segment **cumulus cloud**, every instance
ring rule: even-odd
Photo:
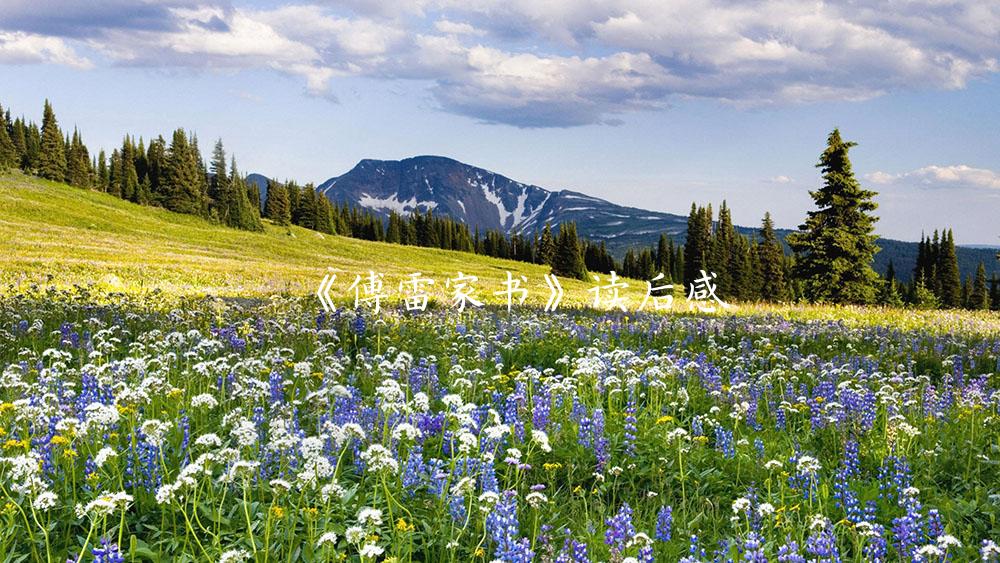
[[[525,127],[560,127],[619,122],[622,113],[667,107],[676,99],[704,98],[742,106],[863,100],[901,89],[961,89],[972,79],[1000,70],[1000,4],[972,0],[839,3],[807,0],[761,0],[751,3],[722,0],[538,0],[346,0],[261,7],[233,5],[227,0],[174,0],[135,2],[120,0],[10,0],[0,24],[0,62],[46,62],[81,67],[90,62],[74,53],[75,42],[101,53],[110,64],[212,68],[267,68],[302,78],[310,94],[330,95],[338,76],[363,76],[378,79],[411,79],[427,85],[443,110],[485,121]]]
[[[21,32],[0,32],[0,64],[24,64],[53,63],[83,69],[90,68],[93,64],[86,58],[78,55],[75,50],[66,44],[62,39]]]
[[[943,166],[931,165],[908,172],[893,174],[879,171],[866,175],[867,179],[876,184],[885,185],[915,185],[930,188],[949,188],[1000,189],[1000,173],[988,169],[976,168],[965,165],[955,165]]]

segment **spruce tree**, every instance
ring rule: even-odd
[[[227,174],[227,160],[221,137],[214,145],[211,162],[211,176],[208,193],[210,207],[214,210],[220,222],[231,226],[240,222],[239,211],[229,208],[234,202],[230,180]],[[230,218],[231,213],[234,217]]]
[[[538,263],[552,266],[555,253],[555,242],[551,230],[550,224],[546,223],[540,236],[536,253]]]
[[[38,175],[47,179],[61,182],[65,180],[67,167],[65,143],[51,105],[47,99],[44,104],[43,122],[41,133],[41,142],[38,157]]]
[[[976,310],[985,310],[989,309],[989,295],[987,286],[985,266],[983,262],[980,262],[977,268],[974,280],[970,292],[968,308]]]
[[[939,289],[938,296],[941,305],[946,308],[957,308],[962,306],[962,283],[959,271],[955,246],[951,229],[942,232],[937,264],[937,274]]]
[[[712,216],[711,205],[706,208],[698,207],[693,202],[689,216],[683,258],[683,283],[686,288],[701,276],[701,270],[708,271],[707,261],[712,239]]]
[[[268,180],[267,195],[264,210],[264,216],[279,225],[285,226],[291,224],[291,211],[289,205],[288,192],[285,186],[272,180]]]
[[[173,134],[171,143],[166,158],[162,190],[163,194],[163,204],[167,209],[177,212],[198,215],[202,215],[202,180],[199,169],[198,158],[190,144],[188,138],[183,129],[176,129]]]
[[[775,233],[773,221],[768,211],[764,217],[760,233],[760,243],[757,247],[759,266],[760,287],[759,292],[761,298],[767,301],[784,301],[789,297],[784,274],[784,251]]]
[[[0,120],[0,173],[19,166],[19,158],[17,150],[9,134],[7,125],[7,119]],[[0,115],[2,115],[2,108],[0,108]]]
[[[817,166],[823,170],[824,185],[818,190],[809,192],[819,209],[809,212],[805,223],[788,236],[788,243],[797,254],[796,275],[802,280],[805,297],[811,301],[823,301],[835,303],[871,303],[875,298],[879,277],[871,267],[874,256],[879,250],[875,243],[874,224],[878,218],[870,213],[878,206],[873,200],[876,193],[862,188],[854,176],[848,154],[850,148],[857,144],[842,140],[839,130],[835,129],[828,138],[828,144]]]
[[[104,150],[102,149],[98,154],[96,169],[97,183],[96,187],[101,191],[107,192],[109,188],[110,178],[109,170],[107,162],[107,158]]]
[[[552,273],[559,276],[585,280],[587,276],[586,270],[581,251],[581,246],[577,234],[575,222],[560,223],[556,239],[552,267]]]

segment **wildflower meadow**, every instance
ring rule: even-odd
[[[851,322],[759,310],[723,315],[656,315],[586,311],[430,310],[419,315],[389,308],[376,316],[344,307],[324,314],[313,299],[279,297],[257,300],[190,299],[164,306],[158,296],[92,296],[40,290],[6,297],[0,303],[0,522],[1,561],[245,561],[604,562],[699,561],[798,562],[999,561],[1000,507],[1000,337],[995,320],[964,313],[927,314],[909,325],[888,323],[881,309],[856,312]]]

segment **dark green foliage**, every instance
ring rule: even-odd
[[[287,225],[291,224],[291,211],[289,199],[289,192],[285,185],[269,180],[267,191],[267,196],[264,208],[264,216],[279,225]]]
[[[38,158],[38,175],[47,179],[61,182],[65,180],[67,167],[65,143],[63,136],[60,130],[51,104],[46,100],[44,106],[43,122],[41,133],[41,143]]]
[[[824,186],[810,193],[819,210],[809,212],[805,223],[799,226],[799,230],[788,235],[787,241],[797,256],[795,273],[802,282],[805,296],[810,301],[840,303],[870,303],[874,301],[879,280],[871,265],[878,248],[875,243],[874,224],[878,219],[870,213],[878,206],[873,200],[875,192],[863,189],[854,177],[848,153],[856,143],[845,141],[841,138],[839,130],[835,129],[828,138],[828,144],[817,166],[823,169]]]
[[[555,247],[552,268],[552,273],[556,275],[583,280],[587,279],[587,273],[581,250],[581,245],[577,234],[575,222],[567,222],[559,225],[558,232],[555,241]]]
[[[962,306],[962,283],[960,278],[952,230],[943,231],[937,256],[936,272],[937,280],[936,286],[938,299],[941,305],[947,308],[957,308]]]
[[[712,214],[711,205],[706,208],[698,207],[693,202],[688,220],[686,244],[684,246],[684,259],[683,282],[686,288],[701,276],[701,270],[710,271],[707,261],[711,250],[712,226]]]
[[[976,310],[985,310],[989,309],[990,302],[985,269],[985,265],[980,263],[970,289],[969,298],[967,305],[968,308]]]
[[[765,214],[760,232],[760,241],[756,248],[760,284],[759,289],[759,298],[769,301],[783,301],[789,298],[789,294],[784,273],[785,265],[785,259],[783,249],[775,234],[773,221],[769,212]]]
[[[19,166],[19,157],[18,152],[11,138],[9,130],[12,126],[9,122],[9,118],[4,116],[1,106],[0,109],[0,139],[0,173],[15,167]]]
[[[202,185],[204,181],[199,164],[200,159],[183,129],[176,129],[173,134],[169,150],[167,151],[162,190],[164,207],[172,211],[197,215],[203,215]]]

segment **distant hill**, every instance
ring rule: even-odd
[[[497,229],[507,233],[531,233],[540,230],[547,222],[555,225],[564,221],[575,221],[580,235],[594,241],[604,241],[613,254],[620,258],[628,248],[653,245],[663,232],[679,243],[684,243],[688,216],[619,205],[569,189],[555,191],[516,181],[497,173],[441,156],[419,156],[401,160],[362,160],[348,172],[321,183],[316,189],[333,202],[366,208],[385,217],[392,211],[407,213],[417,209],[451,217],[469,225],[471,229]],[[918,243],[881,239],[877,242],[882,249],[875,258],[875,268],[883,273],[892,259],[900,279],[909,280],[918,250]],[[980,261],[987,264],[988,272],[1000,273],[994,250],[986,248],[960,247],[957,251],[962,277],[973,275]],[[249,179],[265,196],[267,177],[253,173]],[[736,227],[744,234],[754,234],[757,227]],[[791,230],[779,229],[779,236],[784,237]]]
[[[543,306],[549,293],[542,278],[548,267],[461,252],[397,245],[323,234],[296,226],[279,227],[266,222],[264,232],[242,231],[220,226],[198,217],[132,203],[112,195],[34,178],[17,172],[0,175],[0,270],[0,292],[9,284],[95,285],[104,290],[134,292],[160,289],[172,296],[204,295],[256,297],[276,292],[312,294],[330,267],[339,276],[330,295],[342,302],[354,296],[348,289],[355,276],[372,270],[385,275],[385,287],[399,303],[395,289],[404,277],[415,270],[436,281],[428,291],[440,301],[449,298],[444,281],[461,271],[479,277],[479,289],[489,304],[497,301],[492,294],[506,271],[527,277],[531,287],[528,303]],[[591,299],[585,283],[564,278],[565,305],[582,305]],[[634,284],[635,293],[643,288]]]

